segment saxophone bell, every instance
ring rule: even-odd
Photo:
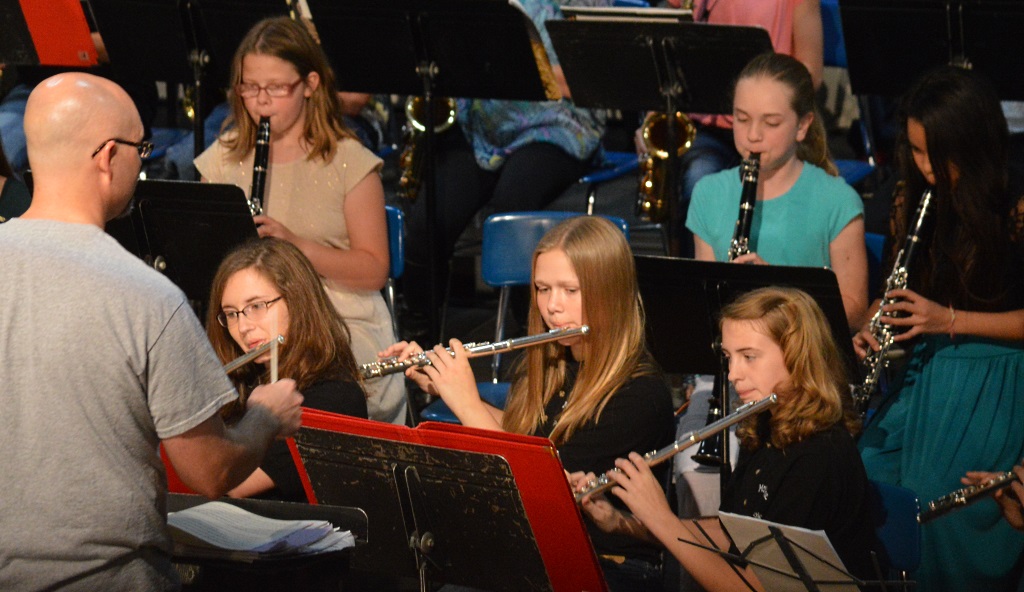
[[[669,128],[668,116],[664,113],[652,112],[645,117],[641,130],[644,152],[639,158],[642,173],[636,206],[636,216],[651,222],[666,222],[670,211],[668,200],[675,199],[674,191],[667,186],[669,160],[673,146],[668,146]],[[674,119],[675,130],[675,157],[681,157],[690,149],[696,137],[696,128],[685,114],[677,112]]]
[[[398,161],[401,174],[398,184],[398,195],[411,201],[416,199],[421,183],[424,150],[423,139],[428,125],[432,126],[435,134],[443,133],[454,125],[457,115],[457,104],[454,98],[444,98],[433,102],[433,114],[426,113],[426,101],[421,97],[412,96],[407,99],[405,109],[407,121],[404,127],[404,146]]]

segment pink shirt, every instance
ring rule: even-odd
[[[794,44],[793,25],[796,7],[805,0],[694,0],[694,20],[721,25],[757,26],[765,29],[768,33],[774,49],[778,53],[793,55]],[[727,115],[695,115],[694,119],[704,124],[725,128],[732,128],[732,117]]]

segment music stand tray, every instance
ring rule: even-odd
[[[243,191],[236,185],[156,180],[138,181],[135,193],[135,207],[130,217],[111,221],[105,229],[128,250],[165,275],[186,294],[193,303],[205,307],[216,270],[224,256],[232,249],[245,241],[259,238]]]
[[[553,446],[546,439],[426,422],[413,429],[306,409],[303,413],[303,426],[290,443],[311,502],[363,507],[369,518],[369,543],[353,552],[352,569],[415,577],[497,591],[547,590],[573,592],[606,590],[595,554]]]

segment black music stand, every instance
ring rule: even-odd
[[[165,275],[186,294],[199,318],[203,318],[213,278],[222,259],[231,249],[245,241],[259,238],[243,191],[235,185],[172,181],[143,180],[138,182],[134,196],[135,207],[129,217],[111,220],[105,229],[128,250]]]
[[[575,103],[582,107],[664,112],[671,122],[676,111],[716,114],[732,113],[731,90],[735,80],[745,65],[755,56],[773,49],[766,30],[759,28],[676,22],[656,22],[633,20],[579,20],[575,21],[547,21],[547,27],[557,52]],[[678,253],[678,247],[672,239],[680,220],[675,194],[679,169],[677,152],[668,147],[669,160],[665,184],[674,195],[668,200],[667,231],[670,248]],[[677,146],[676,125],[666,125],[666,146]]]
[[[933,1],[913,0],[839,0],[851,87],[854,93],[899,96],[925,71],[946,64],[966,66],[982,74],[992,81],[1000,98],[1004,100],[1024,100],[1024,78],[1019,76],[1019,56],[1024,53],[1024,38],[1018,33],[1024,26],[1024,4],[1009,0]]]
[[[433,101],[439,97],[460,97],[517,100],[543,100],[560,98],[553,74],[538,61],[537,47],[543,53],[538,34],[522,11],[505,0],[394,0],[387,2],[376,0],[307,0],[325,52],[335,68],[340,86],[348,90],[380,94],[399,94],[424,96],[426,113],[434,113]],[[435,235],[436,219],[434,156],[434,129],[427,125],[424,137],[424,171],[422,180],[428,225],[430,289],[430,335],[439,339],[439,309],[437,282],[440,260]],[[381,40],[387,40],[387,51],[377,51],[372,59],[354,59],[366,54],[369,48],[380,47]]]
[[[655,359],[666,372],[684,374],[712,374],[717,375],[715,396],[720,398],[722,417],[726,415],[728,406],[726,371],[717,344],[720,338],[718,324],[721,308],[741,294],[766,286],[787,286],[800,289],[809,294],[823,310],[845,363],[850,382],[859,372],[836,276],[828,268],[746,265],[664,257],[636,255],[635,259],[639,286],[647,319],[647,342]],[[722,486],[726,484],[731,472],[727,438],[723,437]]]
[[[202,99],[207,79],[222,87],[227,86],[231,61],[235,50],[249,28],[262,18],[289,14],[286,0],[149,0],[91,0],[91,4],[115,74],[122,80],[166,80],[172,86],[177,83],[191,84],[193,88],[194,109],[193,126],[195,155],[200,154],[205,147],[203,120],[208,111]]]

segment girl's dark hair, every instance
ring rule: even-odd
[[[1007,276],[1013,221],[1007,192],[1008,129],[997,95],[989,82],[968,71],[945,65],[921,76],[902,98],[898,118],[897,158],[905,185],[902,208],[894,215],[894,251],[899,247],[928,183],[916,166],[907,134],[908,120],[914,120],[923,126],[929,159],[936,182],[930,216],[931,230],[929,243],[911,272],[910,283],[924,290],[930,298],[944,304],[981,310],[999,309],[1005,306],[1008,295]]]
[[[752,78],[766,78],[780,82],[792,91],[791,107],[797,115],[799,121],[808,114],[814,115],[805,137],[797,146],[797,157],[801,160],[815,165],[834,176],[838,176],[838,171],[830,157],[825,129],[821,118],[816,109],[816,94],[811,76],[802,62],[788,55],[769,52],[755,57],[742,70],[737,80]]]

